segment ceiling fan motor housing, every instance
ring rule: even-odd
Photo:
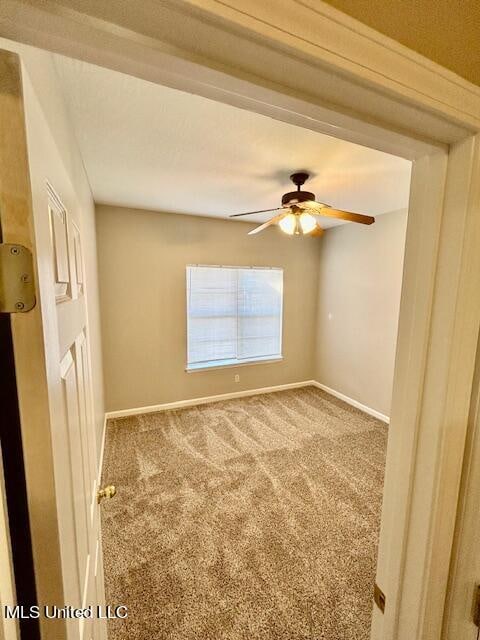
[[[291,181],[297,186],[297,191],[289,192],[282,196],[282,206],[294,205],[302,202],[315,200],[315,194],[307,191],[302,191],[301,187],[309,177],[309,173],[302,171],[294,173],[290,176]]]
[[[312,192],[297,190],[299,191],[288,192],[282,196],[282,206],[292,205],[307,201],[315,201],[315,194],[311,193]]]

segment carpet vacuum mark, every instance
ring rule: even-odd
[[[107,603],[128,605],[129,619],[109,622],[109,640],[365,640],[369,638],[388,428],[382,423],[313,386],[175,410],[108,421],[103,481],[117,485],[117,496],[101,506]]]

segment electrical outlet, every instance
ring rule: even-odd
[[[239,374],[235,374],[234,379],[234,380],[237,384],[240,380],[240,376]]]

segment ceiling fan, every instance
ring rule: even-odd
[[[277,224],[283,232],[289,235],[297,235],[302,234],[319,237],[323,235],[324,231],[314,216],[325,216],[368,225],[375,223],[375,218],[366,215],[334,209],[329,205],[316,201],[314,193],[301,190],[301,187],[309,177],[308,172],[296,172],[289,177],[297,187],[296,191],[285,193],[281,199],[282,206],[271,209],[234,214],[228,217],[237,217],[267,212],[282,211],[269,220],[250,231],[249,235],[257,234],[273,224]]]

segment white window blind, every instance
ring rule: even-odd
[[[283,269],[219,267],[213,266],[187,266],[187,368],[192,370],[216,366],[281,358],[283,286]]]

